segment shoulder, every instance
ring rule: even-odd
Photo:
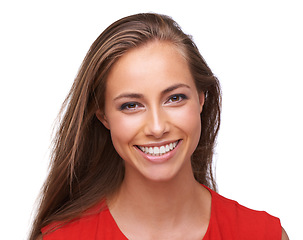
[[[247,239],[247,235],[248,236],[252,237],[248,239],[281,239],[281,228],[280,220],[264,211],[257,211],[246,207],[233,200],[231,200],[220,195],[218,193],[212,192],[213,201],[212,214],[216,220],[216,224],[219,226],[220,230],[227,231],[233,236],[237,236],[241,239]]]
[[[72,239],[76,240],[80,239],[80,234],[88,234],[94,231],[98,223],[94,217],[82,217],[75,220],[73,220],[69,222],[55,222],[46,226],[46,227],[42,228],[41,231],[43,235],[43,240],[57,240]]]
[[[283,227],[282,229],[282,236],[281,240],[289,240],[289,238],[285,230],[284,229]]]
[[[84,235],[86,239],[94,239],[100,221],[108,210],[107,208],[99,209],[94,208],[86,212],[82,216],[67,222],[66,221],[62,222],[56,222],[52,223],[41,229],[42,234],[43,236],[43,240],[60,240],[71,239],[75,240],[82,239]],[[37,240],[42,240],[42,238],[40,239],[38,238]]]

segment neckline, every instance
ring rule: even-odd
[[[210,230],[213,224],[215,214],[214,216],[214,203],[215,193],[217,192],[215,192],[211,189],[208,187],[204,185],[201,185],[210,192],[211,196],[211,211],[210,218],[207,228],[206,232],[203,238],[202,239],[202,240],[206,240],[209,239]]]
[[[208,237],[212,224],[214,217],[214,199],[215,195],[213,190],[212,190],[208,187],[202,184],[201,185],[210,192],[211,196],[211,211],[210,218],[205,235],[203,237],[201,240],[206,240],[210,237]],[[106,211],[108,211],[109,216],[114,225],[117,232],[120,232],[118,233],[126,239],[124,240],[129,240],[124,234],[119,227],[117,223],[111,213],[107,205],[106,206]]]

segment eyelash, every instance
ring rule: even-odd
[[[137,107],[139,107],[143,106],[142,104],[135,102],[129,102],[122,104],[120,108],[121,111],[126,110],[132,111],[137,109]],[[183,94],[175,94],[171,96],[170,96],[166,102],[164,103],[178,103],[184,100],[185,100],[189,98],[185,95]],[[179,98],[176,100],[171,100],[174,98]]]
[[[130,107],[131,105],[136,106],[141,106],[139,105],[143,106],[142,105],[136,102],[128,102],[123,104],[122,104],[120,108],[120,110],[132,110],[137,108],[133,107]]]
[[[166,102],[169,102],[170,100],[172,104],[173,103],[177,103],[187,99],[189,98],[185,95],[183,94],[175,94],[171,96],[170,96]],[[178,100],[174,101],[171,101],[173,98],[176,98],[177,96]]]

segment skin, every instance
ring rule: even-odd
[[[116,150],[126,163],[126,174],[131,177],[139,173],[147,179],[155,181],[162,181],[170,179],[181,170],[191,172],[190,157],[197,146],[201,131],[200,116],[204,101],[203,92],[199,95],[197,91],[186,62],[176,49],[170,45],[161,43],[156,43],[131,51],[121,58],[112,69],[108,78],[105,99],[105,115],[100,119],[111,132],[112,140]],[[175,142],[181,140],[178,146],[178,152],[168,161],[156,160],[159,164],[146,160],[136,146],[160,146]]]
[[[285,230],[284,229],[283,227],[282,230],[282,240],[289,240],[289,238]]]
[[[156,41],[129,51],[120,58],[112,68],[108,77],[105,95],[105,110],[95,112],[98,118],[111,133],[112,140],[116,150],[125,162],[125,177],[120,189],[115,195],[108,198],[107,203],[111,213],[120,229],[128,239],[139,240],[163,239],[202,240],[207,230],[211,213],[211,194],[194,179],[190,161],[190,157],[197,146],[201,131],[200,116],[204,102],[204,93],[198,93],[186,61],[178,49],[170,43]],[[136,146],[150,147],[166,145],[178,141],[177,147],[168,154],[156,157],[149,157]],[[282,227],[282,240],[290,239]]]
[[[190,158],[198,143],[201,129],[200,116],[204,102],[204,93],[198,93],[186,61],[176,47],[169,43],[163,42],[153,42],[143,46],[129,51],[114,65],[108,77],[105,98],[105,111],[95,113],[101,122],[110,130],[113,143],[118,153],[125,160],[125,177],[119,192],[108,200],[109,209],[122,232],[130,239],[202,239],[206,232],[210,217],[211,199],[210,193],[195,180],[192,171]],[[168,144],[178,141],[177,147],[168,154],[150,159],[136,146],[159,146]]]

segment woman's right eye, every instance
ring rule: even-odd
[[[142,107],[142,105],[138,103],[134,102],[127,102],[129,103],[125,103],[121,105],[120,110],[132,111],[136,110],[141,107]]]

